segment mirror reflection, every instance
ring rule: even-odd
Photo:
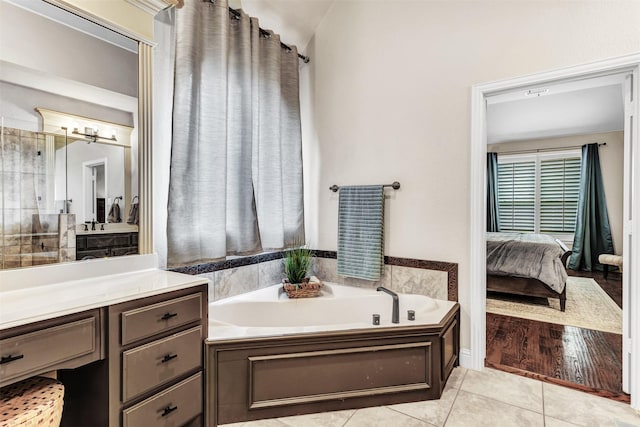
[[[0,53],[0,144],[1,188],[0,269],[26,267],[44,264],[137,253],[137,102],[137,44],[132,41],[46,3],[21,0],[0,0],[0,38],[16,42],[4,43]],[[12,34],[4,34],[10,26]],[[10,20],[14,25],[5,25]]]

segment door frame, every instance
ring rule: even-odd
[[[87,188],[88,170],[94,168],[98,166],[104,166],[104,183],[105,199],[108,192],[107,157],[82,162],[82,196],[81,201],[83,222],[90,221],[85,217],[86,213],[87,203]],[[95,202],[96,204],[95,197],[92,201],[95,210]],[[105,220],[106,223],[106,217]]]
[[[624,273],[628,278],[625,283],[640,282],[640,128],[639,124],[640,84],[638,77],[640,73],[640,53],[508,79],[474,85],[471,89],[471,110],[470,223],[470,341],[469,368],[483,370],[486,354],[486,246],[485,239],[486,217],[486,161],[487,143],[486,120],[486,98],[497,93],[535,85],[551,84],[571,79],[590,78],[605,74],[626,72],[633,73],[635,80],[630,92],[634,100],[634,121],[624,134],[630,133],[629,144],[630,157],[625,159],[625,180],[630,186],[624,197],[629,204],[631,220],[625,222],[628,231],[625,235],[625,247],[623,253],[625,260]],[[640,290],[631,293],[623,289],[629,300],[625,307],[630,308],[623,313],[623,349],[629,349],[631,355],[628,366],[629,391],[631,395],[631,407],[640,410],[640,328],[629,327],[640,324]]]

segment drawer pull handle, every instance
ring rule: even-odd
[[[178,355],[176,354],[166,354],[161,361],[161,363],[165,363],[169,361],[178,357]]]
[[[21,355],[11,356],[12,355],[6,356],[2,356],[0,360],[0,364],[4,364],[8,363],[24,358],[24,355],[20,354]]]
[[[179,314],[177,313],[165,313],[161,318],[161,320],[168,320],[172,318],[177,316]]]
[[[168,415],[174,411],[178,409],[178,407],[176,406],[168,406],[164,408],[161,416],[164,417]]]

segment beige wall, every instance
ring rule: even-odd
[[[632,53],[640,48],[639,1],[597,1],[568,2],[560,1],[356,1],[342,0],[335,3],[319,26],[306,51],[311,55],[312,62],[301,67],[307,227],[310,246],[335,251],[337,230],[337,197],[327,189],[331,185],[390,183],[396,179],[403,185],[399,191],[388,191],[385,254],[393,256],[459,262],[459,297],[462,307],[462,347],[469,348],[470,118],[470,87],[475,84],[523,75]]]
[[[488,146],[488,151],[503,153],[511,151],[530,150],[564,147],[576,147],[595,142],[608,144],[599,148],[599,153],[601,168],[607,201],[607,206],[615,250],[616,254],[622,254],[623,233],[623,178],[624,156],[624,132],[613,132],[542,139],[502,143]]]

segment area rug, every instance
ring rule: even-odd
[[[540,321],[620,334],[622,333],[622,311],[617,305],[593,279],[578,277],[569,277],[567,281],[567,299],[565,312],[560,312],[559,300],[555,298],[544,299],[536,298],[529,300],[521,298],[490,293],[487,297],[487,312],[491,313]]]

